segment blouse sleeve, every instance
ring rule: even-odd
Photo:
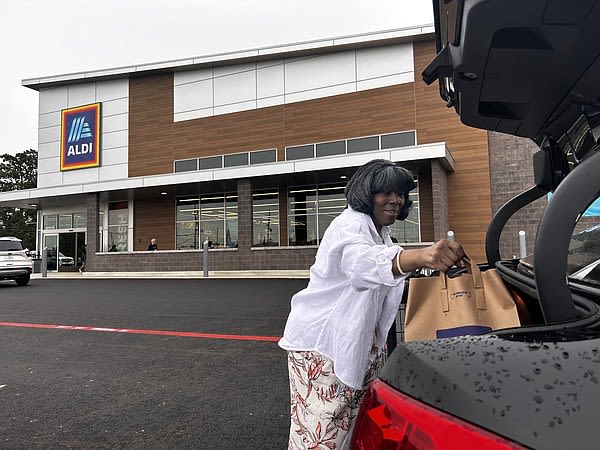
[[[352,223],[327,237],[335,239],[335,242],[329,242],[330,249],[339,252],[340,270],[347,277],[354,288],[361,291],[377,287],[381,285],[397,286],[405,277],[395,277],[392,271],[392,262],[400,247],[376,243],[371,236],[369,228],[363,224]]]

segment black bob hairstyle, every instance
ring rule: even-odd
[[[345,188],[345,196],[350,207],[356,211],[371,215],[374,207],[373,196],[378,193],[386,193],[395,192],[404,197],[404,204],[401,208],[396,220],[405,220],[408,216],[409,210],[412,205],[412,201],[408,197],[408,193],[416,187],[412,173],[390,161],[381,159],[375,159],[361,166],[348,182]]]

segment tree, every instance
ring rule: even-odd
[[[30,149],[14,155],[8,154],[0,155],[0,191],[7,191],[28,189],[35,188],[37,184],[37,151]],[[0,207],[0,236],[15,236],[23,240],[25,247],[32,249],[35,247],[36,225],[36,211],[31,209],[27,209],[4,207]]]

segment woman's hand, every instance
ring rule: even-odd
[[[443,239],[428,247],[418,249],[404,250],[400,255],[400,265],[403,271],[407,272],[415,270],[419,268],[428,268],[445,272],[455,265],[463,266],[461,259],[465,256],[464,248],[457,242]]]

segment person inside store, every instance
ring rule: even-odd
[[[154,238],[152,238],[149,245],[148,246],[147,250],[150,251],[154,251],[158,250],[157,240]]]
[[[307,287],[292,297],[291,308],[279,346],[287,351],[291,400],[291,416],[289,449],[340,448],[356,416],[366,385],[376,377],[384,362],[386,338],[400,305],[407,275],[418,268],[436,269],[445,272],[454,265],[462,266],[463,248],[457,241],[441,240],[427,247],[418,249],[405,249],[392,243],[389,226],[397,220],[406,220],[412,203],[407,196],[416,186],[412,173],[390,161],[378,159],[361,166],[348,182],[344,192],[348,207],[331,222],[320,243]]]
[[[87,244],[83,244],[83,246],[81,250],[81,264],[79,268],[79,272],[82,273],[86,270],[87,249]]]

